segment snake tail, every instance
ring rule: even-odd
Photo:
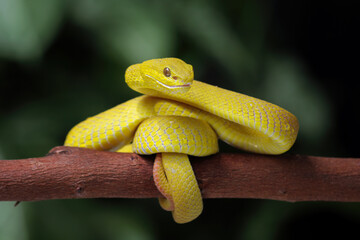
[[[187,155],[179,153],[162,153],[160,158],[159,153],[155,160],[153,175],[155,183],[160,192],[164,195],[165,198],[159,198],[159,202],[162,208],[171,212],[176,223],[186,223],[192,221],[200,215],[203,209],[203,204],[200,190],[194,173]]]

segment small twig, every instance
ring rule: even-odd
[[[341,201],[348,202],[360,201],[360,158],[334,158],[291,155],[272,156],[252,154],[218,154],[202,158],[191,157],[191,161],[204,198],[248,198],[273,199],[287,201]],[[152,176],[153,156],[140,156],[136,154],[115,153],[68,147],[56,147],[45,157],[16,160],[0,160],[0,201],[30,201],[54,199],[85,198],[151,198],[160,196],[153,182]]]

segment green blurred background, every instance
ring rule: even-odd
[[[84,119],[138,95],[124,84],[124,72],[127,66],[147,59],[170,56],[179,57],[194,66],[196,79],[273,102],[293,112],[299,119],[301,125],[297,142],[290,152],[311,155],[360,157],[358,142],[360,131],[354,117],[358,111],[359,78],[358,73],[358,56],[355,51],[359,42],[357,34],[359,25],[356,1],[297,1],[275,0],[268,1],[194,0],[185,1],[147,0],[0,0],[0,159],[11,159],[44,156],[53,146],[62,145],[67,132],[72,126]],[[231,239],[306,239],[359,236],[357,228],[360,223],[360,205],[356,203],[288,203],[266,200],[229,199],[205,200],[205,210],[197,220],[185,225],[178,225],[173,222],[170,214],[162,210],[155,199],[87,199],[34,202],[24,202],[15,208],[13,202],[0,202],[0,240],[55,239]],[[224,147],[227,152],[236,150]]]

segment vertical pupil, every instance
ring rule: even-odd
[[[171,72],[169,68],[168,67],[164,68],[164,71],[163,72],[166,77],[170,77],[171,76]]]

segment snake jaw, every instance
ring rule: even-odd
[[[157,83],[164,87],[169,89],[184,88],[189,88],[191,87],[191,83],[189,83],[178,85],[168,85],[154,78],[153,78]],[[147,77],[152,78],[151,76],[147,75],[146,75]]]

